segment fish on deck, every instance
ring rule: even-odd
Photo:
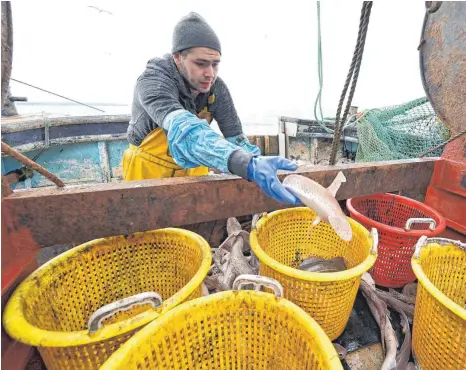
[[[329,259],[325,259],[321,257],[311,256],[302,262],[299,267],[300,270],[311,272],[337,272],[346,270],[347,268],[343,258],[341,257],[337,257]]]

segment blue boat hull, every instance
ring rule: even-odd
[[[110,141],[90,142],[67,144],[50,147],[46,149],[33,151],[22,154],[32,159],[39,155],[35,161],[59,177],[67,184],[92,183],[100,183],[121,180],[121,163],[123,152],[128,148],[128,142],[125,140]],[[12,185],[12,189],[18,189],[34,187],[40,187],[53,185],[50,181],[35,171],[33,177],[23,182],[19,182]],[[2,174],[4,175],[23,166],[19,162],[10,157],[2,157]]]
[[[10,119],[2,120],[2,141],[19,151],[61,178],[67,184],[100,183],[121,180],[121,164],[123,152],[129,147],[126,138],[126,132],[129,120],[129,115],[114,116],[55,117],[15,117]],[[54,184],[35,171],[33,177],[25,181],[12,184],[12,188],[16,189],[49,186]],[[20,163],[11,157],[2,155],[2,175],[7,174],[22,167]]]
[[[126,133],[130,117],[129,115],[118,115],[116,116],[49,117],[23,117],[19,116],[1,120],[2,141],[19,151],[62,179],[67,185],[89,183],[103,183],[122,180],[122,159],[123,153],[129,146]],[[279,143],[278,136],[263,136],[249,136],[249,140],[259,146],[265,155],[279,155]],[[32,178],[12,184],[13,189],[35,188],[54,185],[35,171]],[[2,154],[2,176],[19,169],[24,166],[11,157]]]

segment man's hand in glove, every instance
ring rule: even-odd
[[[270,157],[266,156],[259,156],[252,158],[249,164],[247,174],[248,180],[256,183],[266,195],[267,195],[282,203],[289,204],[301,204],[301,202],[281,184],[277,177],[277,170],[286,170],[293,171],[297,169],[298,167],[295,163],[285,158],[277,156]]]

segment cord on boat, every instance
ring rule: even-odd
[[[445,146],[451,142],[455,140],[465,134],[466,134],[466,130],[463,130],[465,131],[459,133],[448,140],[438,145],[431,148],[418,156],[420,157],[418,158],[422,158],[426,155],[436,150]]]
[[[364,1],[361,13],[358,37],[351,64],[340,99],[337,111],[332,149],[329,162],[330,165],[334,165],[336,161],[336,157],[340,142],[342,122],[346,122],[346,121],[354,94],[358,78],[361,63],[363,54],[372,5],[372,1]],[[340,121],[340,116],[344,100],[351,80],[352,78],[352,82],[345,110],[344,111],[342,119]]]

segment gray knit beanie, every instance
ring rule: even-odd
[[[221,46],[218,38],[213,30],[199,14],[192,12],[179,21],[175,27],[173,34],[172,45],[172,54],[187,49],[195,47],[206,47],[217,51],[221,54]]]

